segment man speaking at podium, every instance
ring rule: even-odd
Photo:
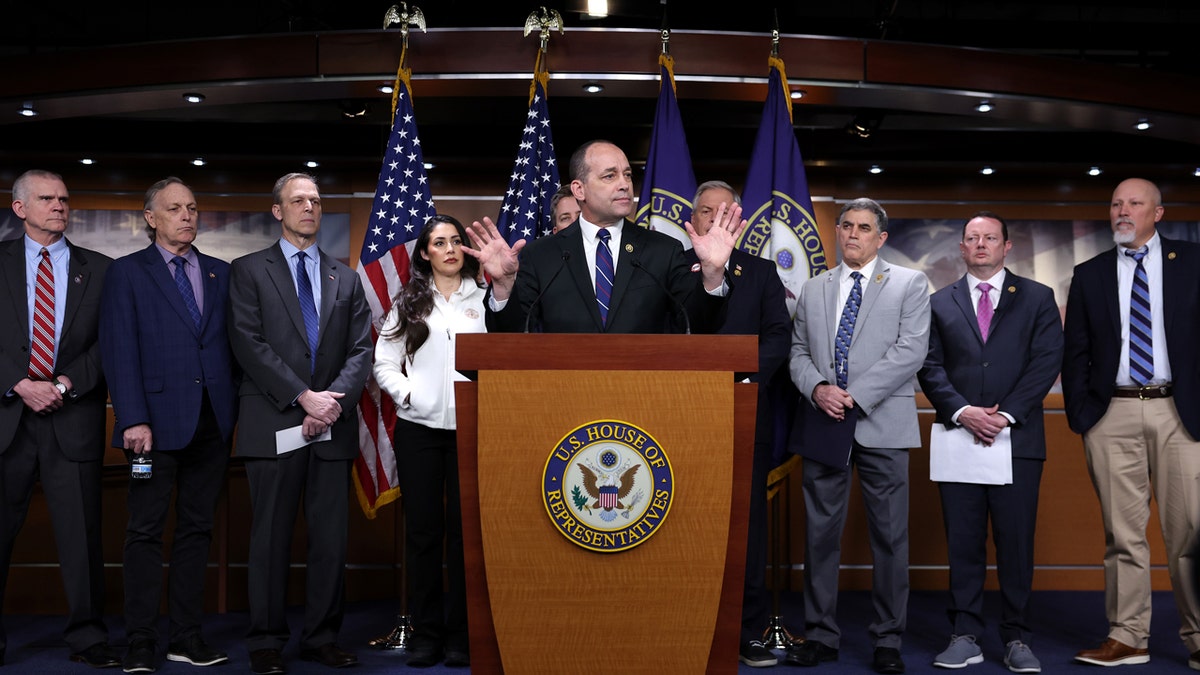
[[[632,171],[624,152],[611,142],[596,140],[584,144],[571,156],[571,190],[581,209],[578,225],[532,242],[525,251],[524,239],[510,247],[489,218],[472,223],[468,232],[473,246],[462,249],[479,260],[482,268],[492,279],[487,306],[487,325],[490,332],[520,332],[530,325],[540,325],[544,333],[666,333],[695,320],[696,332],[714,332],[720,327],[728,286],[724,280],[725,268],[738,236],[746,225],[739,206],[719,211],[710,230],[702,236],[687,226],[699,266],[689,266],[681,244],[669,236],[636,226],[627,218],[634,210]],[[682,308],[686,313],[675,322]]]

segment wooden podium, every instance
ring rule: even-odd
[[[534,673],[735,673],[737,664],[757,386],[735,383],[733,373],[757,370],[757,336],[538,334],[459,334],[456,366],[478,380],[456,383],[459,458],[472,672],[523,675]],[[565,456],[572,433],[581,438],[606,433],[605,422],[645,432],[634,445],[665,455],[671,474],[670,501],[642,502],[648,514],[636,544],[620,538],[621,550],[602,553],[585,546],[593,535],[573,522],[576,516],[601,512],[575,488],[576,499],[561,499],[543,483],[554,474],[553,454]],[[661,462],[641,473],[656,487],[666,485]],[[618,509],[607,512],[616,527],[630,518]],[[567,478],[586,471],[564,473],[561,493],[567,493]],[[621,452],[597,455],[607,461]]]

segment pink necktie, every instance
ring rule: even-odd
[[[977,321],[983,341],[987,341],[994,312],[994,310],[990,296],[990,291],[993,288],[987,282],[979,283],[977,287],[981,293],[977,307]]]

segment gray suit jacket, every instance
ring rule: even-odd
[[[884,448],[908,448],[921,446],[912,381],[927,355],[930,320],[930,309],[927,278],[920,272],[891,264],[880,257],[873,278],[863,280],[863,295],[849,352],[847,389],[860,410],[854,439],[862,446]],[[837,305],[838,281],[844,267],[840,265],[809,280],[802,286],[795,317],[790,360],[790,375],[802,395],[811,402],[812,391],[821,383],[836,383],[834,341],[843,307]]]
[[[231,348],[245,374],[239,392],[240,405],[237,454],[243,457],[276,457],[274,432],[302,424],[305,414],[302,407],[292,404],[305,389],[343,392],[341,416],[332,429],[332,439],[309,446],[323,459],[351,459],[358,455],[358,436],[356,406],[371,370],[373,350],[370,336],[371,316],[362,286],[353,270],[320,252],[321,298],[318,351],[315,371],[311,375],[310,355],[295,285],[279,243],[268,248],[242,257],[232,262],[228,325]]]

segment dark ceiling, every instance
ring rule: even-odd
[[[741,2],[718,5],[696,1],[609,0],[610,17],[597,20],[581,15],[582,0],[544,3],[561,11],[568,28],[659,28],[665,11],[672,30],[748,31],[764,35],[764,53],[776,13],[781,32],[972,47],[1199,77],[1200,66],[1194,43],[1200,21],[1200,4],[1192,0],[1073,2],[1050,0],[975,2],[924,0],[839,0],[831,2]],[[0,116],[0,172],[35,162],[68,163],[85,154],[111,166],[153,165],[152,172],[198,155],[246,164],[261,163],[269,173],[309,157],[357,172],[376,170],[389,119],[387,97],[295,100],[43,119],[26,125]],[[1192,172],[1200,157],[1193,137],[1135,133],[1122,121],[1078,125],[1056,121],[1037,123],[882,106],[875,108],[841,102],[796,106],[794,122],[805,161],[828,176],[864,176],[864,167],[876,163],[929,174],[931,180],[988,164],[1034,175],[1078,172],[1092,163],[1118,164],[1130,172]],[[148,43],[225,36],[379,29],[388,3],[315,0],[255,0],[172,3],[146,1],[118,3],[8,2],[0,59],[55,55],[110,45]],[[517,96],[491,101],[486,114],[460,97],[421,97],[417,112],[427,161],[478,173],[505,172],[514,155],[525,103]],[[654,115],[652,98],[586,97],[572,85],[552,83],[551,112],[560,155],[589,137],[609,137],[634,151],[646,145]],[[727,174],[743,168],[758,122],[762,102],[705,99],[686,95],[681,84],[680,105],[698,175]],[[427,0],[418,3],[430,28],[495,26],[517,28],[536,4]],[[846,135],[845,124],[858,113],[877,117],[880,128],[867,140]],[[806,64],[787,61],[793,83],[804,80]],[[366,113],[352,120],[341,113],[361,109]],[[146,58],[153,58],[155,44],[146,44]]]

